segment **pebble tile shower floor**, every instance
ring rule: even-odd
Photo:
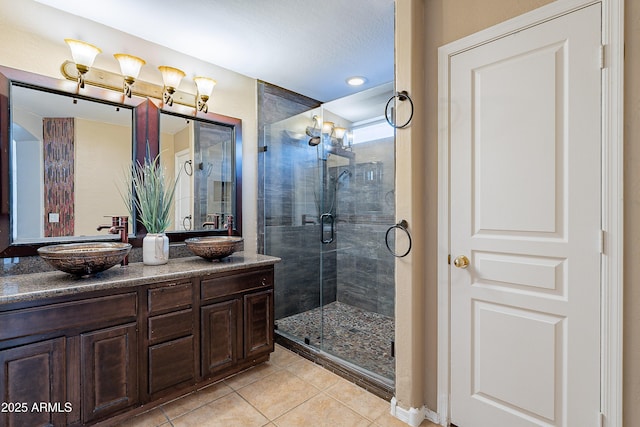
[[[394,338],[394,318],[371,312],[340,302],[334,302],[324,306],[277,320],[278,330],[301,340],[308,338],[311,345],[348,361],[362,368],[391,380],[395,379],[395,363],[391,349]],[[322,344],[320,337],[321,332],[320,325],[323,325],[323,340]]]

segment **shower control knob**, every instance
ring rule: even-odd
[[[454,259],[454,266],[458,268],[466,269],[469,265],[470,261],[469,260],[466,256],[462,255],[460,255]]]

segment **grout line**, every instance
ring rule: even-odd
[[[256,407],[250,402],[246,399],[240,394],[235,391],[234,392],[234,393],[252,407],[252,408],[265,417],[268,421],[265,425],[269,424],[269,423],[273,422],[270,418]]]
[[[158,409],[160,409],[161,412],[165,417],[171,427],[174,427],[174,425],[172,422],[172,421],[166,412],[165,413],[163,406],[165,405],[161,405]],[[160,425],[163,426],[167,423],[164,423]]]

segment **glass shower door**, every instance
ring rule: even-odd
[[[382,117],[346,114],[339,104],[327,103],[320,107],[268,126],[265,130],[266,139],[264,196],[265,200],[265,253],[282,258],[282,262],[276,265],[275,317],[278,333],[292,340],[309,345],[387,384],[394,381],[394,257],[386,250],[385,232],[395,221],[395,140],[393,130]],[[382,101],[380,108],[366,108],[381,114],[392,89],[392,85],[369,96]]]
[[[320,236],[321,232],[320,217],[323,202],[322,187],[323,172],[316,148],[308,143],[310,138],[306,133],[306,126],[313,121],[312,117],[322,113],[319,108],[267,126],[265,130],[266,145],[264,182],[265,216],[265,253],[282,258],[282,262],[276,265],[275,316],[278,332],[294,340],[319,348],[321,344],[321,311],[322,297],[320,256],[321,252]]]

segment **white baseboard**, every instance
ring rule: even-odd
[[[440,423],[439,417],[437,413],[423,406],[422,408],[413,408],[405,409],[399,406],[395,397],[391,398],[391,407],[390,411],[391,415],[413,427],[417,427],[426,419],[436,424]]]

